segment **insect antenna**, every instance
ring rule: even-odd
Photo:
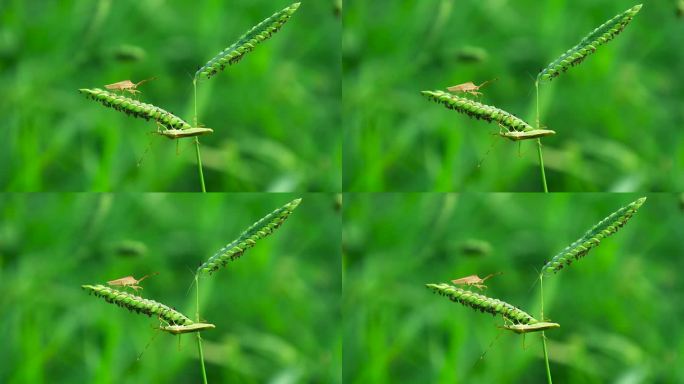
[[[484,155],[478,162],[476,168],[478,169],[482,167],[482,165],[486,159],[490,154],[491,153],[498,142],[499,141],[497,135],[499,134],[492,134],[494,137],[490,141],[490,145]]]
[[[483,361],[487,353],[492,349],[495,344],[499,339],[503,333],[501,332],[505,329],[499,329],[496,335],[493,340],[489,343],[489,345],[476,361],[471,368],[471,371],[475,369],[480,363],[482,361]]]
[[[150,139],[143,153],[139,159],[136,164],[137,167],[140,168],[146,156],[151,150],[155,139],[154,137],[150,137]],[[151,133],[155,133],[157,132],[153,132]]]
[[[139,283],[146,279],[146,278],[154,276],[159,274],[159,272],[153,272],[155,273],[144,275],[146,276],[141,277],[138,281],[138,283]]]
[[[153,342],[156,338],[160,332],[158,329],[154,328],[153,332],[154,332],[152,336],[144,348],[142,352],[141,351],[136,360],[136,361],[140,361],[142,357],[142,356]]]
[[[489,84],[499,79],[497,78],[493,78],[493,79],[485,81],[486,82],[481,83],[478,87],[478,89],[484,87],[484,86]]]
[[[503,274],[503,272],[497,272],[488,275],[482,279],[482,283],[490,278]]]

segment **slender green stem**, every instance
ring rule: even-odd
[[[203,173],[201,158],[198,138],[195,135],[195,141],[196,153],[198,168],[198,172],[200,180],[202,192],[206,194],[206,188]],[[196,79],[193,79],[194,103],[194,107],[193,126],[196,127],[198,126],[197,105],[197,94]]]
[[[542,180],[544,191],[544,193],[549,193],[548,189],[545,173],[543,158],[542,151],[542,147],[541,140],[539,137],[537,140],[538,148],[537,146],[538,152],[539,163]]]
[[[197,127],[198,122],[197,109],[197,95],[196,78],[193,79],[194,100],[194,111],[193,126],[196,127]]]
[[[545,333],[543,330],[541,333],[545,363],[547,379],[548,384],[552,384],[552,380],[549,362],[547,346]],[[540,275],[540,291],[541,307],[541,311],[540,320],[544,322],[544,306],[543,283],[543,275]]]
[[[540,129],[540,119],[539,100],[539,86],[538,79],[536,82],[535,80],[536,98],[536,129]]]
[[[205,183],[203,173],[201,157],[200,152],[199,141],[196,135],[194,138],[195,142],[198,171],[199,176],[201,185],[202,192],[206,194],[206,190]]]
[[[539,138],[537,139],[538,149],[538,154],[540,169],[544,191],[546,193],[548,193],[548,188],[545,173],[544,165],[543,160],[541,139]],[[539,85],[538,80],[535,81],[536,97],[536,129],[540,129],[540,121],[539,98]]]
[[[202,345],[201,332],[196,332],[198,349],[201,365],[201,370],[203,378],[203,383],[208,384],[204,360]],[[199,306],[199,281],[197,273],[195,276],[196,294],[196,321],[200,323]]]

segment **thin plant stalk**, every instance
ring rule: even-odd
[[[201,370],[203,378],[203,383],[208,384],[204,360],[202,345],[201,332],[196,332],[197,342],[200,360],[201,366]],[[196,293],[196,321],[200,323],[199,306],[199,282],[198,276],[196,273],[195,277]]]
[[[548,384],[552,384],[552,380],[549,362],[547,346],[545,333],[543,330],[541,333],[543,348],[545,363],[547,379]],[[540,275],[540,294],[541,304],[540,317],[541,321],[544,321],[544,306],[543,283],[543,275]]]
[[[205,184],[203,173],[201,157],[200,152],[199,141],[197,137],[194,137],[195,145],[196,149],[196,153],[198,168],[198,172],[200,180],[201,185],[202,193],[206,193],[206,189]]]
[[[544,193],[548,193],[548,189],[546,179],[544,165],[542,152],[542,148],[541,139],[537,138],[538,150],[538,154],[540,169],[544,191]]]
[[[543,160],[541,139],[539,138],[537,139],[538,149],[538,154],[540,169],[544,191],[546,193],[548,193],[548,188],[545,173],[544,165]],[[539,84],[538,80],[535,81],[536,97],[536,120],[535,118],[536,125],[536,129],[540,129],[540,122],[539,99]]]
[[[196,155],[197,159],[198,168],[198,172],[200,180],[202,192],[206,194],[206,188],[204,179],[203,172],[201,157],[198,138],[195,136],[194,140],[195,140]],[[194,111],[193,124],[196,128],[198,124],[197,107],[197,94],[196,79],[193,79],[194,107]]]

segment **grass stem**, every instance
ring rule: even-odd
[[[206,194],[206,190],[205,183],[203,173],[201,157],[199,143],[199,139],[196,137],[194,137],[196,152],[198,171],[199,176],[201,185],[202,192]]]
[[[548,189],[545,173],[543,158],[542,152],[542,148],[541,139],[537,138],[538,149],[538,154],[540,170],[544,191],[544,193],[549,193]]]
[[[548,194],[548,188],[545,173],[544,165],[543,160],[541,139],[537,138],[538,149],[538,153],[540,169],[543,184],[544,192]],[[536,99],[536,112],[535,125],[537,130],[541,129],[540,126],[540,121],[539,98],[539,84],[538,80],[535,81]]]
[[[543,330],[541,333],[543,348],[545,363],[547,380],[548,384],[552,384],[552,380],[549,362],[547,346],[545,333]],[[544,306],[543,283],[543,275],[540,275],[540,297],[541,301],[540,320],[545,322],[544,313]]]
[[[201,332],[196,332],[197,342],[200,360],[201,366],[201,370],[203,378],[203,383],[208,384],[204,360],[202,345]],[[196,321],[200,323],[199,306],[199,279],[197,274],[195,275],[196,295]]]

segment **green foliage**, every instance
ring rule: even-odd
[[[510,131],[532,131],[534,128],[519,118],[510,113],[490,105],[486,105],[470,99],[441,91],[422,91],[421,93],[429,99],[445,106],[445,107],[467,115],[474,118],[497,123],[505,127]]]
[[[565,266],[571,264],[574,260],[578,260],[587,254],[592,249],[598,246],[602,240],[614,234],[627,223],[627,222],[637,211],[646,200],[645,196],[621,208],[602,220],[591,228],[580,238],[565,248],[542,267],[541,275],[557,272]]]
[[[149,121],[151,119],[162,125],[168,130],[186,130],[192,128],[187,122],[167,111],[154,105],[143,103],[133,99],[107,91],[95,88],[97,89],[79,89],[79,91],[91,99],[102,103],[105,107],[112,108],[131,116],[145,119]]]
[[[643,5],[639,4],[614,17],[595,29],[581,40],[578,44],[567,51],[541,71],[536,78],[539,80],[551,80],[562,72],[566,71],[572,66],[578,65],[588,56],[596,51],[597,47],[607,43],[619,34],[630,23],[634,16],[638,13]]]
[[[343,178],[345,189],[352,192],[493,191],[539,191],[537,140],[527,140],[513,146],[496,136],[498,126],[481,121],[470,120],[433,109],[416,91],[443,89],[450,85],[471,81],[477,84],[497,76],[499,80],[487,87],[479,102],[499,106],[534,126],[536,109],[533,83],[540,70],[605,20],[634,4],[629,2],[584,0],[543,2],[531,0],[500,2],[468,1],[360,2],[346,3],[342,47],[344,95],[343,99],[344,135]],[[673,3],[648,2],[622,35],[573,70],[572,81],[541,85],[539,105],[542,123],[558,133],[554,137],[542,138],[547,180],[552,191],[583,192],[684,191],[684,178],[670,176],[684,173],[684,130],[673,128],[681,126],[684,86],[671,80],[681,78],[684,50],[679,49],[683,20],[674,16]],[[488,54],[475,61],[459,61],[463,50],[474,45]]]
[[[447,284],[426,284],[426,286],[441,295],[447,297],[451,300],[472,308],[479,311],[489,313],[493,315],[500,315],[516,324],[535,324],[539,321],[527,313],[512,305],[497,299],[488,297],[478,293],[463,289]]]
[[[197,273],[211,273],[226,265],[230,261],[236,260],[248,249],[254,246],[258,240],[262,239],[268,236],[281,226],[294,210],[299,206],[302,199],[298,198],[275,210],[262,218],[253,224],[247,229],[236,239],[219,250],[213,255],[197,269]]]
[[[149,316],[155,316],[173,325],[190,325],[194,322],[181,313],[161,303],[126,292],[121,291],[102,285],[82,285],[82,288],[88,291],[98,297],[102,298],[109,303],[113,303],[120,307],[128,309],[133,312],[145,314]]]
[[[199,65],[259,21],[294,1],[257,0],[246,2],[159,2],[67,0],[47,3],[33,0],[2,2],[0,29],[0,83],[2,87],[0,115],[5,116],[4,139],[0,144],[0,187],[6,191],[24,192],[93,191],[198,191],[196,155],[190,139],[178,140],[178,146],[153,133],[157,127],[90,105],[76,88],[97,88],[126,79],[158,78],[135,97],[142,102],[157,105],[193,125],[192,79]],[[200,143],[207,191],[274,192],[341,191],[341,130],[330,127],[340,127],[340,20],[333,14],[329,2],[305,2],[280,34],[249,54],[248,61],[199,86],[197,97],[198,125],[213,128],[213,134]],[[40,9],[35,28],[26,22],[28,15],[34,15]],[[136,51],[126,53],[132,43]]]
[[[201,321],[210,321],[217,327],[202,332],[207,372],[211,383],[267,383],[291,376],[308,383],[340,383],[341,357],[340,328],[340,243],[340,219],[340,213],[334,209],[335,194],[240,194],[123,193],[117,194],[9,194],[0,199],[0,330],[4,345],[0,350],[0,383],[200,383],[195,334],[174,337],[168,334],[156,316],[135,315],[86,293],[80,286],[85,283],[101,283],[123,276],[160,272],[155,278],[144,281],[144,290],[136,295],[166,303],[195,321],[195,293],[191,286],[195,268],[226,241],[226,234],[239,234],[250,221],[301,195],[305,203],[296,209],[295,221],[278,228],[278,234],[249,250],[249,260],[234,264],[228,273],[200,280]],[[118,252],[116,245],[124,241],[137,243],[148,250],[134,257]],[[188,328],[170,328],[177,332]]]
[[[301,3],[298,2],[291,5],[267,18],[255,26],[243,35],[237,41],[210,60],[206,64],[199,68],[195,74],[195,79],[201,77],[210,78],[219,71],[222,71],[225,67],[236,63],[242,59],[244,55],[250,52],[260,43],[266,40],[278,31],[289,19],[299,7]]]
[[[545,376],[539,332],[525,334],[525,339],[509,330],[498,329],[506,323],[499,317],[479,315],[435,295],[425,288],[424,282],[447,282],[460,276],[504,272],[488,285],[485,296],[500,298],[528,312],[541,322],[538,276],[541,264],[568,244],[567,237],[580,234],[609,213],[644,195],[626,194],[511,193],[385,194],[345,194],[342,242],[344,279],[342,316],[344,320],[344,379],[350,383],[505,383],[542,382]],[[649,193],[647,202],[620,232],[591,251],[592,262],[581,265],[582,273],[569,273],[561,279],[544,278],[544,321],[558,323],[561,327],[546,330],[554,382],[606,383],[618,377],[639,375],[644,382],[682,382],[684,370],[661,362],[677,346],[684,345],[684,327],[680,326],[684,308],[671,304],[684,300],[684,280],[677,278],[684,267],[684,243],[684,213],[679,208],[679,194]],[[491,253],[474,256],[462,254],[461,244],[474,238],[486,240],[491,246]]]

